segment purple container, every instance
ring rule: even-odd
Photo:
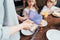
[[[39,14],[37,14],[39,13],[31,10],[30,9],[28,15],[30,20],[34,21],[38,26],[42,20],[42,16]]]

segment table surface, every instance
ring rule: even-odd
[[[37,35],[36,34],[34,40],[49,40],[46,38],[46,33],[49,29],[57,29],[57,30],[60,30],[60,18],[54,17],[55,16],[49,15],[48,18],[46,19],[48,23],[48,25],[46,27],[42,28],[42,30],[41,29],[40,27],[38,32]],[[30,36],[25,36],[21,34],[21,40],[31,40],[32,37],[33,35]],[[42,31],[42,32],[41,31]]]

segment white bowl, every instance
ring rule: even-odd
[[[42,20],[41,24],[43,28],[44,27],[48,25],[48,22],[46,20]]]
[[[21,33],[24,35],[28,36],[33,34],[34,33],[29,30],[21,30]]]
[[[48,40],[60,40],[60,31],[55,29],[51,29],[46,32],[46,37],[47,35]]]

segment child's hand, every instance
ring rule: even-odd
[[[54,13],[53,9],[52,11],[51,9],[49,13],[51,14]]]
[[[23,21],[27,19],[27,17],[23,17],[22,19]]]
[[[56,11],[59,11],[60,13],[60,8]]]
[[[54,16],[59,16],[56,14],[54,14]]]

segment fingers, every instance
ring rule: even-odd
[[[32,24],[28,24],[27,22],[23,22],[22,25],[22,29],[27,30],[29,30]]]
[[[54,16],[57,16],[57,14],[54,14]]]
[[[23,30],[31,30],[32,32],[36,31],[34,30],[39,26],[37,25],[32,21],[28,19],[22,23],[23,25]]]
[[[28,19],[25,21],[24,22],[24,23],[33,24],[34,24],[34,22]]]

